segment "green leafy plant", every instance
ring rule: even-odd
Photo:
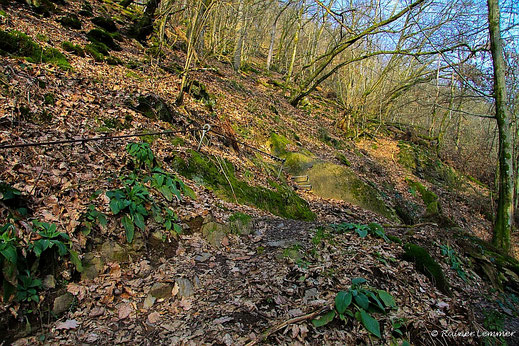
[[[361,238],[365,238],[369,233],[375,236],[383,239],[387,242],[391,241],[385,233],[384,228],[380,224],[376,223],[371,223],[366,225],[362,224],[350,223],[342,223],[331,226],[337,231],[335,232],[342,233],[350,231],[355,231]]]
[[[374,318],[371,314],[377,312],[382,313],[386,313],[388,309],[396,309],[396,304],[393,298],[387,291],[374,289],[366,285],[367,281],[363,278],[353,278],[351,287],[347,290],[338,292],[335,298],[335,304],[334,309],[321,316],[317,319],[312,320],[314,327],[320,327],[329,323],[337,317],[347,323],[348,317],[357,319],[365,328],[369,332],[379,338],[381,338],[380,324],[378,320]]]
[[[87,208],[86,212],[81,216],[81,226],[82,226],[81,230],[85,236],[89,235],[94,227],[94,226],[98,224],[104,227],[107,225],[107,220],[105,214],[97,210],[94,204],[90,204]]]
[[[463,268],[462,262],[458,256],[457,255],[455,250],[447,244],[448,245],[440,245],[440,247],[442,255],[446,256],[446,259],[447,263],[451,265],[451,269],[455,270],[460,277],[466,282],[468,281],[467,275],[464,269]]]
[[[15,234],[15,229],[13,224],[8,223],[0,228],[0,266],[2,269],[0,272],[0,276],[2,279],[4,302],[13,294],[17,286],[18,264],[18,240]]]
[[[16,297],[18,301],[25,301],[29,302],[33,301],[35,302],[39,302],[39,296],[37,292],[41,288],[42,284],[42,280],[33,277],[29,270],[26,270],[24,275],[19,276],[19,283],[17,289]]]
[[[136,168],[145,168],[152,169],[155,165],[155,157],[148,143],[143,142],[139,143],[129,143],[126,147],[127,153],[132,157],[135,164]]]
[[[145,220],[149,213],[145,206],[145,203],[151,202],[148,189],[145,186],[138,182],[134,182],[133,184],[126,185],[122,188],[113,191],[109,191],[105,194],[110,198],[110,208],[114,215],[123,214],[121,222],[126,232],[127,242],[132,243],[136,226],[142,230],[145,230]]]
[[[55,224],[51,224],[37,221],[38,220],[33,220],[33,225],[41,239],[37,240],[30,245],[30,249],[33,250],[36,256],[40,257],[42,253],[46,250],[56,246],[59,255],[63,256],[67,254],[68,250],[63,241],[68,241],[70,240],[69,236],[65,233],[57,231],[57,227]]]

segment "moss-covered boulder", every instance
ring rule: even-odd
[[[321,197],[342,200],[375,212],[397,222],[398,218],[393,210],[386,205],[380,194],[376,189],[359,178],[351,169],[344,165],[339,165],[326,162],[317,158],[309,151],[301,148],[299,153],[290,151],[290,147],[295,147],[290,141],[283,136],[272,133],[269,140],[268,145],[272,153],[286,160],[284,164],[285,170],[293,175],[308,175],[309,179],[309,183],[312,187],[312,192]]]
[[[415,263],[416,269],[428,277],[439,290],[443,293],[450,296],[451,294],[449,285],[441,267],[430,255],[424,248],[412,243],[408,243],[403,246],[405,252],[403,256],[405,260]]]
[[[438,196],[433,192],[426,188],[425,186],[418,182],[414,181],[410,179],[405,179],[412,190],[412,192],[417,191],[420,195],[422,200],[426,207],[426,217],[432,217],[437,216],[441,214],[441,208]]]
[[[106,17],[98,16],[99,17],[95,17],[91,20],[93,24],[105,30],[110,33],[114,33],[118,31],[117,25],[115,23],[110,17]]]
[[[171,109],[167,103],[159,97],[155,95],[149,94],[150,95],[142,96],[138,97],[137,101],[138,103],[136,109],[138,111],[148,118],[153,119],[157,119],[168,122],[173,123],[177,121],[175,114]]]
[[[65,27],[78,30],[82,28],[82,24],[80,20],[76,14],[70,13],[58,19],[58,23],[59,22]]]
[[[269,182],[270,188],[248,185],[247,183],[236,178],[233,165],[229,162],[218,157],[206,156],[194,151],[190,151],[190,157],[186,160],[177,157],[173,163],[177,171],[184,176],[206,186],[211,188],[220,198],[230,201],[253,206],[266,210],[276,215],[292,219],[315,220],[315,214],[311,211],[307,202],[296,194],[289,186],[272,181]]]
[[[435,152],[429,152],[427,148],[413,144],[401,141],[398,145],[399,149],[399,153],[397,154],[398,162],[417,176],[426,180],[434,184],[439,184],[451,189],[457,190],[462,189],[465,181],[465,178],[454,169],[441,161]]]
[[[71,67],[65,56],[61,52],[54,48],[43,48],[42,46],[35,42],[27,35],[18,31],[11,31],[9,32],[0,30],[0,55],[7,55],[24,58],[31,63],[40,63],[40,62],[53,64],[63,69],[70,69]]]
[[[319,196],[326,198],[330,198],[342,200],[359,206],[365,209],[373,211],[392,220],[399,220],[393,210],[386,205],[380,194],[376,189],[359,178],[352,170],[345,166],[324,162],[319,162],[314,164],[311,168],[304,172],[309,178],[310,183],[312,186],[312,191]]]
[[[121,48],[118,43],[116,43],[113,37],[109,33],[102,29],[96,28],[91,30],[87,33],[87,37],[91,42],[95,44],[97,43],[101,43],[105,45],[111,49],[116,51],[120,51],[122,49]]]

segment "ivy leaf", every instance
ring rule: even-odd
[[[135,230],[134,224],[130,217],[128,215],[124,215],[121,220],[122,224],[126,231],[126,235],[128,243],[131,243],[133,239]]]
[[[358,235],[362,238],[365,238],[367,236],[368,232],[368,230],[363,228],[356,228],[355,230]]]
[[[362,309],[360,309],[356,317],[360,318],[360,320],[364,327],[371,333],[381,339],[381,335],[379,322]]]
[[[339,314],[343,314],[347,308],[351,303],[352,299],[352,295],[351,292],[341,291],[337,294],[337,295],[335,299],[335,304],[336,308],[339,313]]]
[[[312,322],[312,323],[316,328],[321,327],[329,323],[334,320],[335,314],[335,310],[332,310],[321,316],[317,319],[313,319]]]
[[[392,307],[392,308],[396,307],[396,304],[392,295],[387,292],[383,290],[378,290],[378,294],[380,298],[387,307]]]

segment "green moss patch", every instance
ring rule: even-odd
[[[439,184],[449,188],[458,190],[462,189],[465,181],[464,177],[455,170],[438,159],[435,153],[430,153],[424,148],[416,145],[401,141],[398,145],[400,150],[397,156],[399,163],[410,170],[414,174],[419,177],[423,178],[434,184]]]
[[[12,31],[8,32],[0,30],[0,55],[8,55],[16,57],[21,57],[32,63],[40,63],[40,62],[53,64],[65,70],[70,69],[71,67],[65,56],[61,52],[54,48],[44,48],[34,41],[27,35],[18,31]]]
[[[442,269],[438,263],[430,256],[427,250],[415,244],[408,243],[404,245],[404,259],[415,263],[417,270],[426,275],[441,292],[450,296],[450,288]]]
[[[178,172],[184,176],[200,183],[213,189],[217,196],[228,201],[236,201],[241,204],[251,205],[270,212],[276,215],[292,219],[311,220],[315,220],[315,214],[311,211],[307,202],[296,194],[289,186],[270,181],[270,189],[262,187],[250,186],[245,182],[237,179],[235,175],[233,165],[229,162],[219,158],[206,156],[200,154],[194,151],[190,151],[190,156],[187,162],[179,158],[175,158],[174,164]],[[225,173],[221,172],[220,165]]]
[[[71,13],[64,16],[59,19],[58,22],[59,22],[65,27],[78,30],[82,28],[82,24],[80,20],[76,14]]]
[[[78,56],[83,57],[85,56],[85,53],[82,47],[78,45],[76,45],[70,42],[67,41],[63,41],[65,42],[62,42],[62,48],[66,51],[74,54]]]
[[[418,192],[420,195],[422,200],[426,206],[426,215],[431,216],[439,215],[441,212],[438,196],[434,193],[418,182],[413,181],[407,178],[406,180],[411,189]]]
[[[113,37],[109,33],[104,30],[97,28],[91,30],[87,33],[87,37],[93,44],[97,44],[101,43],[110,48],[116,51],[120,51],[122,49],[121,48],[118,43],[115,42]]]
[[[91,19],[92,23],[107,31],[108,32],[113,33],[118,31],[118,29],[115,23],[111,18],[107,17],[103,17],[99,16],[100,17],[95,17]]]
[[[271,133],[271,135],[268,144],[269,148],[273,155],[277,155],[277,156],[285,154],[288,152],[287,146],[290,142],[288,139],[281,135],[279,135],[275,133]]]

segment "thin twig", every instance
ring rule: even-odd
[[[426,223],[421,223],[410,225],[399,225],[383,224],[382,226],[385,228],[404,228],[408,229],[409,228],[416,228],[426,226],[431,226],[438,227],[438,224],[430,222],[424,222]]]
[[[326,310],[330,308],[328,304],[313,312],[306,315],[301,316],[290,319],[270,328],[265,331],[258,337],[246,344],[246,346],[250,346],[255,345],[260,342],[266,339],[273,334],[278,331],[291,324],[297,323],[306,320],[312,319],[314,318]]]

